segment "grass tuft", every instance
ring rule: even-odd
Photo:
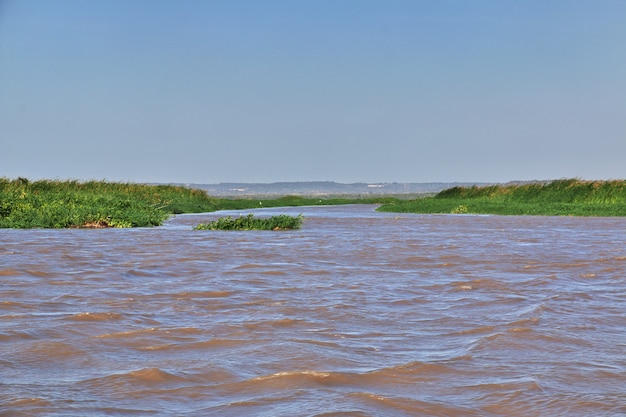
[[[300,228],[303,220],[302,214],[296,217],[284,215],[273,216],[269,218],[255,218],[253,214],[249,214],[246,216],[242,216],[234,219],[230,216],[220,218],[214,221],[204,224],[200,224],[194,227],[195,230],[275,230],[291,230]]]

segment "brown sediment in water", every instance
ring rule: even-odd
[[[298,233],[194,233],[190,226],[214,220],[224,212],[172,217],[162,228],[139,228],[118,233],[70,233],[54,230],[4,230],[0,237],[0,366],[4,383],[0,392],[0,415],[156,415],[311,415],[582,416],[611,417],[624,414],[624,372],[626,263],[626,218],[420,215],[375,213],[373,205],[305,207],[306,224]],[[296,209],[288,208],[270,212],[290,214]]]

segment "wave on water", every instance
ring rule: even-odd
[[[121,396],[134,396],[136,392],[145,392],[146,388],[152,390],[155,394],[177,388],[185,387],[194,388],[192,387],[207,389],[224,383],[234,379],[236,376],[224,370],[203,370],[196,373],[168,371],[156,367],[154,368],[145,368],[124,372],[116,373],[79,382],[81,385],[93,389],[106,389],[111,390]]]
[[[68,318],[69,320],[83,322],[97,321],[101,321],[120,320],[124,318],[122,314],[110,312],[85,312],[74,314]]]

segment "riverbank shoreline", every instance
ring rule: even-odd
[[[177,185],[163,185],[93,181],[89,182],[49,180],[30,181],[24,178],[12,179],[0,178],[0,228],[73,228],[144,227],[159,226],[173,214],[209,212],[258,208],[359,204],[380,204],[379,211],[400,213],[526,215],[626,217],[626,180],[589,181],[573,179],[481,186],[456,186],[439,192],[410,198],[382,194],[371,196],[316,196],[290,195],[271,198],[222,198],[209,195],[206,190]]]
[[[0,228],[28,229],[33,228],[102,228],[115,227],[119,228],[159,226],[172,215],[186,213],[214,212],[221,210],[238,210],[265,207],[278,207],[355,204],[381,204],[393,202],[395,198],[386,196],[354,197],[339,196],[335,197],[284,196],[263,199],[221,198],[211,196],[204,190],[177,185],[125,183],[102,181],[81,182],[73,180],[62,181],[56,180],[43,180],[33,181],[23,178],[14,179],[0,178]]]
[[[455,187],[439,192],[435,196],[403,201],[395,201],[382,205],[378,210],[389,212],[424,213],[477,214],[512,215],[582,216],[615,217],[626,217],[626,180],[591,181],[576,179],[564,179],[545,182],[522,184],[497,185],[477,187]]]

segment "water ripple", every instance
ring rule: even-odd
[[[253,210],[259,216],[283,213],[305,215],[303,229],[286,233],[262,232],[240,233],[192,231],[191,226],[228,213],[208,213],[173,217],[163,228],[122,230],[3,230],[0,239],[0,416],[168,415],[345,416],[589,416],[624,415],[626,300],[626,220],[618,218],[569,218],[387,214],[375,212],[373,205]]]

